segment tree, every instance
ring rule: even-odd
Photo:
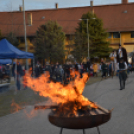
[[[65,58],[64,49],[64,45],[65,35],[62,30],[62,27],[55,21],[48,21],[45,25],[41,25],[38,29],[36,33],[35,44],[34,42],[35,50],[35,55],[39,58],[40,58],[44,59],[49,60],[54,63],[58,61],[59,62],[63,62],[64,56]]]
[[[18,47],[19,43],[19,41],[15,35],[15,34],[11,32],[7,35],[6,39],[13,45],[17,47]]]
[[[109,47],[109,43],[106,39],[108,38],[108,34],[104,28],[103,29],[103,24],[102,20],[98,18],[95,14],[91,13],[88,12],[88,13],[82,15],[82,21],[80,21],[77,28],[76,27],[75,38],[75,45],[74,43],[75,48],[73,52],[73,54],[76,58],[77,60],[82,61],[82,59],[88,56],[88,46],[87,29],[87,18],[88,20],[88,25],[89,39],[89,43],[90,45],[89,50],[90,58],[99,57],[99,58],[108,57],[110,52],[112,51],[112,48]],[[96,19],[93,19],[94,18]]]

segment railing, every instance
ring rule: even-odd
[[[129,38],[127,39],[122,39],[122,42],[125,43],[130,43],[134,44],[134,38]]]
[[[110,42],[110,44],[115,44],[120,43],[120,39],[118,38],[111,38],[113,39],[108,39],[106,40]]]

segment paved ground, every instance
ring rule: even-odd
[[[105,124],[101,125],[100,128],[101,134],[133,134],[134,132],[134,74],[130,74],[128,79],[127,80],[126,85],[126,89],[121,91],[119,89],[119,81],[117,77],[111,78],[105,80],[91,85],[86,87],[84,93],[84,95],[90,99],[91,100],[96,102],[105,108],[110,109],[114,108],[112,115],[111,120]],[[35,111],[36,116],[32,118],[28,118],[26,114],[28,114],[33,108],[33,106],[32,106],[25,107],[27,108],[16,113],[9,115],[0,118],[0,134],[59,134],[60,129],[50,124],[48,120],[48,115],[50,111],[48,110],[41,110]],[[82,134],[82,130],[72,130],[64,129],[62,134]],[[87,129],[86,132],[88,134],[97,134],[97,132],[96,128],[91,128],[93,129]]]

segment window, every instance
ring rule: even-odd
[[[108,37],[108,38],[112,38],[112,33],[107,33],[109,34]]]
[[[24,37],[21,37],[19,38],[21,43],[24,43],[25,41]]]
[[[118,32],[114,32],[113,34],[113,38],[120,38],[120,33]]]
[[[28,38],[30,41],[31,43],[34,39],[34,37],[28,37]]]
[[[132,31],[131,34],[131,38],[134,38],[134,31]]]

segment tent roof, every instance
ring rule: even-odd
[[[23,59],[28,58],[32,58],[30,59],[34,58],[34,55],[31,53],[25,52],[20,50],[14,46],[10,43],[7,41],[9,40],[3,39],[0,41],[0,59],[10,59],[8,58],[13,59],[18,58],[22,59],[25,58]]]
[[[10,59],[0,59],[0,64],[11,64],[12,62],[12,60]]]

